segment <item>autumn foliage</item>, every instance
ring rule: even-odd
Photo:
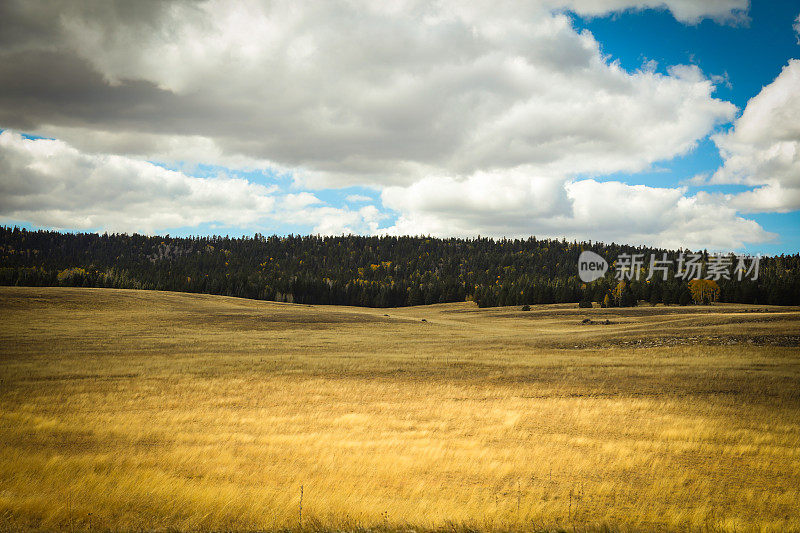
[[[706,279],[693,279],[688,282],[690,293],[695,304],[707,304],[718,301],[720,290],[719,286],[715,281]]]

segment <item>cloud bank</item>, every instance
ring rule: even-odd
[[[0,5],[0,127],[59,139],[33,142],[9,131],[2,134],[3,201],[0,216],[58,227],[153,231],[210,222],[267,229],[273,221],[309,224],[318,232],[427,233],[440,235],[565,236],[676,246],[737,247],[772,237],[756,224],[737,216],[736,208],[759,202],[688,194],[687,189],[634,186],[603,178],[619,172],[635,173],[687,153],[718,126],[734,119],[736,107],[714,96],[715,84],[695,66],[675,65],[662,74],[649,65],[630,73],[604,54],[592,34],[575,30],[568,11],[590,17],[630,9],[666,9],[679,21],[693,25],[707,18],[730,24],[746,18],[747,1],[538,0],[523,2],[240,2],[211,2],[6,2]],[[197,178],[147,161],[182,168],[198,163],[236,169],[261,169],[293,175],[293,188],[280,190],[229,177]],[[713,179],[763,184],[753,163],[738,162],[759,157],[742,147],[749,106],[730,137],[716,141],[728,156],[725,169]],[[362,186],[380,193],[381,207],[362,195],[350,195],[352,207],[336,208],[318,200],[317,189]]]
[[[354,211],[326,206],[310,193],[278,194],[277,189],[222,175],[212,178],[197,178],[147,162],[123,156],[86,154],[59,140],[25,138],[17,133],[7,130],[0,134],[0,216],[32,223],[39,226],[72,229],[102,229],[121,232],[138,231],[151,233],[168,228],[190,227],[208,223],[257,229],[274,220],[313,225],[316,232],[331,233],[374,231],[380,218],[372,205]]]

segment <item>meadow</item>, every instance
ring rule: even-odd
[[[800,308],[736,305],[639,307],[627,309],[577,309],[577,304],[480,309],[471,302],[389,309],[296,305],[192,294],[102,289],[1,287],[0,306],[0,530],[318,530],[653,531],[800,531]]]

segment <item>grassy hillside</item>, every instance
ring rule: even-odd
[[[205,295],[106,289],[2,287],[0,297],[0,530],[262,529],[299,528],[302,490],[302,528],[431,528],[465,526],[488,530],[554,528],[644,530],[800,531],[800,309],[736,305],[578,310],[574,304],[490,309],[462,303],[385,310],[284,304]]]

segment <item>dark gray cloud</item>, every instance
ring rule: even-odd
[[[185,103],[170,92],[158,89],[153,83],[145,81],[127,81],[113,87],[82,58],[60,51],[27,50],[0,54],[0,122],[3,126],[29,131],[43,125],[63,125],[77,127],[96,127],[103,129],[159,130],[170,117],[175,118],[182,116],[175,107],[185,107]]]

